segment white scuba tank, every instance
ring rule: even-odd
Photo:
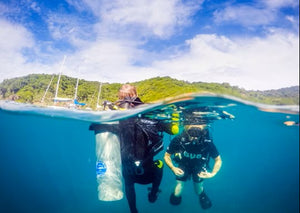
[[[102,201],[114,201],[119,200],[123,198],[122,168],[121,159],[120,144],[119,139],[117,135],[113,133],[108,131],[104,132],[95,130],[96,144],[96,155],[97,159],[96,164],[96,169],[98,188],[98,199]]]

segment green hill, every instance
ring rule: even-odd
[[[136,86],[140,97],[143,101],[148,103],[163,99],[180,95],[187,93],[202,92],[213,92],[213,93],[229,95],[253,102],[276,105],[299,105],[299,86],[284,88],[277,90],[255,91],[251,91],[232,86],[227,83],[220,84],[216,83],[195,82],[191,83],[190,82],[173,79],[169,77],[158,77],[136,82],[127,82]],[[0,98],[14,100],[20,102],[37,104],[40,103],[43,97],[52,77],[54,77],[47,92],[44,101],[47,105],[51,103],[55,95],[56,85],[58,76],[54,76],[45,74],[32,74],[24,77],[21,77],[5,80],[0,84]],[[77,97],[80,102],[85,102],[88,107],[95,108],[98,96],[100,82],[81,80],[79,82]],[[66,76],[61,76],[59,87],[58,96],[65,98],[74,98],[76,83],[77,79]],[[117,100],[117,92],[121,85],[120,83],[103,83],[101,88],[100,101],[101,104],[105,100],[113,102]]]

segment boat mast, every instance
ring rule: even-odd
[[[56,87],[55,99],[53,100],[57,99],[58,92],[60,79],[62,74],[62,69],[64,65],[66,59],[66,55],[64,55],[64,58],[61,66],[60,69],[59,75]]]
[[[99,86],[99,89],[97,103],[97,107],[98,109],[100,97],[102,85],[102,81]]]
[[[48,85],[44,94],[41,100],[41,103],[43,103],[47,92],[48,91],[51,84],[53,80],[54,76],[53,74],[49,84]]]
[[[74,100],[77,99],[77,89],[78,91],[79,78],[77,78],[77,81],[75,91]]]

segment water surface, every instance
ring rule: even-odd
[[[205,181],[204,186],[207,193],[213,203],[213,207],[208,210],[202,210],[193,189],[192,182],[187,182],[184,191],[181,205],[177,206],[170,205],[169,198],[175,183],[175,177],[168,168],[164,166],[164,175],[161,187],[162,191],[156,203],[149,203],[147,197],[147,186],[136,185],[137,193],[137,204],[140,213],[166,212],[179,213],[194,213],[198,212],[217,213],[264,213],[268,212],[277,213],[294,213],[299,212],[299,126],[287,126],[282,123],[288,120],[299,121],[299,114],[292,111],[282,112],[267,112],[259,110],[256,106],[228,100],[236,105],[224,109],[237,117],[233,120],[216,120],[211,125],[213,138],[223,160],[223,165],[219,173],[213,178]],[[95,144],[94,132],[88,130],[90,124],[94,117],[87,119],[71,119],[42,111],[36,112],[41,109],[31,108],[26,112],[12,107],[9,111],[10,104],[3,106],[2,102],[2,111],[0,107],[0,212],[23,213],[66,213],[73,212],[92,213],[96,212],[111,213],[129,212],[126,199],[112,202],[103,202],[98,200],[97,195]],[[165,149],[169,143],[171,136],[165,135]],[[156,157],[162,157],[164,153],[162,152]],[[200,98],[199,103],[204,100]]]

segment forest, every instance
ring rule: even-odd
[[[167,77],[157,77],[141,81],[133,82],[127,82],[136,86],[138,91],[139,96],[145,103],[151,103],[168,98],[174,97],[188,93],[201,93],[205,92],[228,95],[252,102],[275,105],[299,105],[299,86],[295,86],[291,87],[274,90],[257,91],[251,90],[247,90],[225,83],[188,82]],[[9,100],[13,100],[18,102],[36,104],[51,104],[55,95],[57,85],[58,75],[38,74],[29,74],[31,75],[4,80],[0,85],[0,99]],[[118,98],[117,93],[122,83],[112,83],[92,81],[88,81],[80,78],[78,82],[77,97],[78,101],[86,103],[85,107],[95,109],[99,97],[99,105],[104,101],[116,102]],[[58,97],[74,99],[77,78],[69,77],[62,74],[58,87]]]

